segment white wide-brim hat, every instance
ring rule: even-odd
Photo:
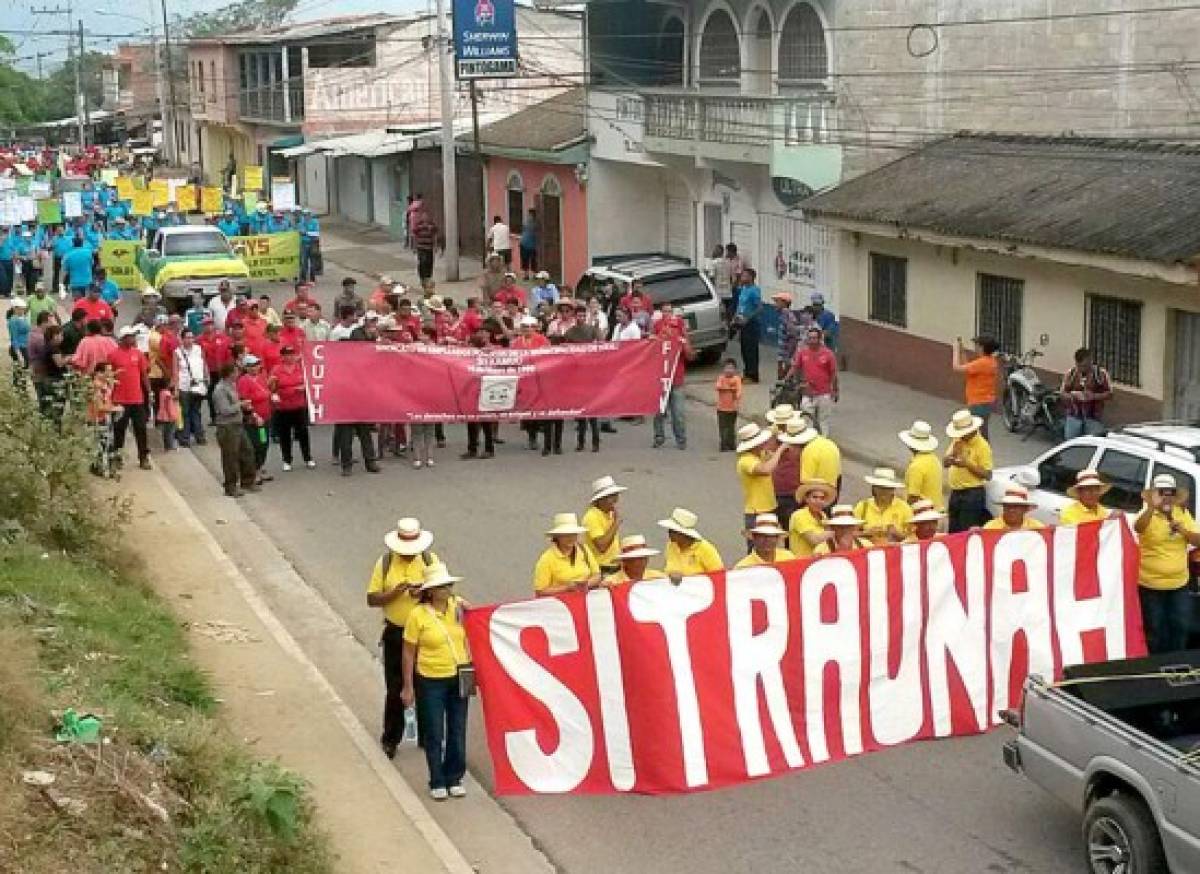
[[[945,518],[945,514],[939,511],[931,500],[924,499],[915,502],[910,506],[913,513],[911,522],[915,524],[920,523],[938,522]]]
[[[952,439],[958,439],[979,430],[983,424],[983,419],[977,416],[972,415],[969,410],[964,409],[954,413],[946,428],[946,435]]]
[[[840,505],[833,507],[825,524],[830,527],[862,527],[864,523],[853,513],[853,509],[848,505]]]
[[[660,551],[649,547],[644,536],[640,535],[630,535],[621,539],[619,553],[617,557],[619,561],[653,557],[659,555]]]
[[[399,519],[395,530],[388,532],[384,537],[385,544],[391,551],[401,555],[412,556],[421,554],[431,546],[434,538],[432,532],[423,529],[418,519],[410,517]]]
[[[554,515],[552,522],[552,527],[545,532],[547,536],[560,536],[579,535],[585,533],[587,529],[579,524],[576,514],[572,513],[559,513]]]
[[[696,527],[698,523],[698,516],[691,511],[683,508],[675,508],[668,519],[659,520],[657,524],[664,528],[695,540],[701,540],[702,536]]]
[[[998,502],[1000,505],[1009,506],[1019,506],[1032,507],[1036,506],[1036,502],[1031,499],[1028,490],[1021,486],[1014,484],[1007,487],[1003,495]]]
[[[754,422],[741,427],[737,432],[738,442],[736,449],[738,453],[748,452],[766,444],[773,436],[771,431],[763,428]]]
[[[592,488],[593,492],[589,502],[592,503],[603,498],[621,493],[627,491],[627,487],[621,486],[616,483],[613,477],[609,476],[605,476],[597,479],[592,482]]]
[[[1106,494],[1113,487],[1101,478],[1096,470],[1086,469],[1078,473],[1074,484],[1066,490],[1067,495],[1078,500],[1078,490],[1085,488],[1096,488],[1100,490],[1100,495]]]
[[[908,430],[899,432],[898,437],[903,444],[914,451],[923,452],[932,452],[938,448],[939,442],[933,433],[932,426],[927,422],[917,419]]]
[[[766,513],[764,514],[758,514],[755,518],[754,526],[749,529],[749,533],[768,536],[784,536],[788,533],[780,527],[779,521],[777,515],[773,513]]]
[[[808,495],[814,492],[820,492],[829,499],[833,499],[837,495],[837,490],[835,486],[821,479],[813,479],[813,480],[802,482],[795,492],[795,499],[802,503]]]
[[[445,565],[441,563],[434,563],[424,568],[423,579],[417,588],[417,592],[423,592],[431,589],[449,586],[462,581],[461,577],[451,575]]]
[[[895,471],[890,468],[882,467],[874,469],[871,475],[864,476],[864,481],[872,487],[895,490],[899,490],[903,488],[904,484],[898,480]]]
[[[766,420],[773,425],[783,425],[795,417],[797,411],[792,404],[778,404],[765,414]]]

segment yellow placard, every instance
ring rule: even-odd
[[[296,231],[282,233],[231,238],[231,243],[239,253],[249,268],[251,279],[279,280],[295,280],[299,276],[300,258],[300,238]]]
[[[130,198],[131,202],[131,211],[133,215],[140,216],[145,216],[150,215],[154,207],[154,198],[152,192],[143,190],[135,190]]]
[[[204,187],[201,191],[201,208],[203,212],[210,214],[214,214],[222,212],[224,203],[222,189],[217,187]]]
[[[132,200],[135,192],[135,185],[133,179],[129,177],[119,176],[115,184],[119,200],[126,201]]]
[[[124,290],[139,289],[145,284],[137,265],[137,253],[142,248],[142,243],[116,240],[101,241],[100,263],[107,273],[107,277]]]
[[[197,195],[197,190],[194,185],[188,184],[176,188],[176,201],[179,212],[188,213],[198,210]]]
[[[170,187],[167,179],[154,179],[150,181],[148,190],[152,196],[153,205],[155,208],[167,206],[170,201]]]
[[[263,166],[248,165],[244,167],[245,190],[250,191],[261,191],[263,188]]]

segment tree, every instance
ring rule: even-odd
[[[14,67],[14,44],[7,38],[0,35],[0,124],[7,125],[21,124],[46,120],[46,112],[43,83]]]
[[[75,65],[80,64],[81,84],[88,107],[95,109],[102,105],[103,95],[102,68],[108,57],[105,53],[86,51],[81,62],[74,56],[68,59],[48,76],[44,84],[44,121],[75,116],[76,111]]]
[[[177,25],[183,36],[193,38],[212,36],[238,31],[257,30],[279,26],[298,5],[299,0],[240,0],[210,12],[201,12],[179,19]]]

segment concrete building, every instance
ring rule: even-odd
[[[162,98],[161,91],[163,84],[159,80],[155,46],[150,44],[134,44],[122,43],[105,60],[101,67],[102,100],[100,109],[112,113],[124,136],[148,136],[154,119],[160,118]]]

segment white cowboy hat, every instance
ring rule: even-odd
[[[828,499],[833,499],[836,495],[836,488],[826,481],[819,479],[814,479],[800,484],[795,493],[795,499],[799,502],[803,502],[809,494],[818,491],[826,495]]]
[[[572,513],[558,513],[553,516],[552,523],[552,527],[545,532],[547,536],[558,536],[579,535],[585,533],[586,529],[579,524],[576,514]]]
[[[788,533],[780,527],[778,516],[774,513],[765,513],[763,514],[758,514],[755,518],[754,526],[749,529],[749,533],[770,536],[784,536]]]
[[[748,452],[766,444],[773,436],[772,431],[763,428],[755,423],[750,423],[741,427],[737,433],[738,443],[736,449],[738,453]]]
[[[1178,489],[1177,483],[1173,475],[1169,474],[1159,474],[1154,477],[1152,483],[1151,488],[1156,491]]]
[[[787,423],[784,433],[788,439],[785,440],[783,434],[777,436],[781,441],[790,445],[804,446],[821,436],[819,431],[811,425],[809,418],[802,413],[798,413]]]
[[[917,523],[938,522],[944,518],[946,514],[939,512],[933,502],[926,499],[915,501],[911,506],[913,514],[911,521],[913,524]]]
[[[932,426],[927,422],[917,419],[908,430],[899,432],[898,437],[903,444],[914,451],[923,452],[932,452],[938,448],[939,442],[933,434]]]
[[[1017,484],[1011,484],[1006,487],[1004,494],[1000,499],[998,503],[1005,506],[1019,506],[1032,507],[1037,505],[1030,497],[1028,490],[1024,487]]]
[[[778,404],[765,414],[766,420],[773,425],[784,425],[790,420],[794,418],[797,412],[793,405],[789,404]]]
[[[862,527],[863,521],[854,515],[853,508],[848,505],[837,505],[831,509],[829,517],[826,522],[826,525],[832,527]]]
[[[668,519],[659,520],[657,524],[666,529],[681,534],[694,540],[701,540],[702,536],[697,529],[698,516],[691,511],[683,508],[674,508]]]
[[[895,490],[904,489],[904,484],[897,479],[897,475],[893,469],[884,467],[874,469],[871,475],[864,476],[864,481],[872,487]]]
[[[544,270],[536,272],[536,278],[540,280],[548,280],[551,278],[549,272]]]
[[[13,297],[10,302],[10,307],[15,309],[16,308],[27,308],[27,303],[25,299],[20,297]]]
[[[629,559],[648,558],[661,554],[659,550],[648,547],[645,537],[641,535],[630,535],[621,539],[618,561]]]
[[[425,304],[428,309],[433,312],[444,312],[446,309],[442,298],[438,295],[434,295],[429,297]]]
[[[396,529],[387,533],[384,537],[384,543],[392,552],[406,556],[416,556],[427,550],[432,544],[434,537],[432,533],[423,529],[418,519],[410,517],[404,517],[397,522]]]
[[[451,575],[445,565],[441,563],[435,563],[425,567],[423,573],[423,580],[417,588],[417,592],[423,592],[431,589],[449,586],[462,581],[461,577]]]
[[[1068,488],[1066,492],[1070,497],[1078,499],[1078,490],[1084,488],[1098,488],[1101,496],[1111,490],[1111,485],[1102,480],[1096,470],[1092,469],[1084,469],[1077,473],[1074,485]]]
[[[983,424],[982,418],[972,415],[969,410],[963,409],[955,412],[945,430],[948,437],[952,439],[959,439],[979,430]]]
[[[588,503],[592,503],[605,497],[618,494],[627,491],[627,487],[621,486],[616,483],[613,477],[609,476],[605,476],[597,479],[592,482],[592,495]]]
[[[118,339],[130,336],[135,336],[139,333],[137,329],[131,326],[123,326],[118,330],[117,335]]]

